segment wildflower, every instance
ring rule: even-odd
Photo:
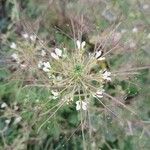
[[[52,68],[51,67],[49,62],[43,62],[44,67],[48,68]]]
[[[5,119],[5,123],[8,125],[11,121],[11,119],[7,119],[6,121]]]
[[[102,56],[102,51],[99,51],[95,52],[95,58],[98,59]]]
[[[149,5],[148,4],[144,4],[143,7],[144,11],[145,10],[149,9]]]
[[[7,106],[7,105],[4,101],[1,105],[1,108],[6,108]]]
[[[111,81],[111,76],[110,78],[111,72],[105,71],[104,72],[102,75],[102,76],[104,80]]]
[[[62,55],[62,50],[61,50],[57,48],[55,50],[56,56],[57,54],[60,58]]]
[[[10,48],[15,49],[18,47],[16,45],[13,41],[10,46]]]
[[[21,69],[24,69],[28,66],[26,64],[22,64],[20,65]]]
[[[34,42],[36,40],[36,36],[34,35],[30,35],[31,42],[32,40]]]
[[[22,34],[23,38],[27,39],[29,36],[27,33],[24,33]]]
[[[15,105],[14,108],[15,111],[19,110],[19,106]]]
[[[39,61],[38,66],[38,68],[42,68],[43,64],[43,62],[41,61]]]
[[[62,55],[62,50],[61,50],[57,48],[54,50],[55,51],[51,53],[51,55],[54,59],[59,60],[59,59]]]
[[[18,124],[22,119],[22,117],[18,116],[19,117],[16,117],[15,121],[14,119],[14,124]]]
[[[57,81],[61,81],[63,79],[62,76],[58,76],[56,77]]]
[[[82,107],[83,110],[87,110],[87,103],[83,101],[76,101],[76,110],[80,110]]]
[[[132,30],[133,33],[137,33],[138,32],[138,28],[136,27],[135,26]]]
[[[100,90],[98,90],[94,96],[95,97],[102,98],[103,96],[104,89]]]
[[[84,49],[84,48],[86,44],[86,42],[84,40],[82,43],[78,40],[76,41],[77,47],[80,51],[80,49]]]
[[[11,56],[13,60],[14,60],[18,63],[20,63],[20,58],[19,60],[18,54],[14,53],[11,55]]]
[[[57,99],[59,94],[57,91],[53,91],[53,89],[51,92],[53,96],[52,97],[53,99]]]
[[[43,62],[43,71],[45,72],[49,72],[51,67],[49,62]]]

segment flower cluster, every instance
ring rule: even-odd
[[[77,39],[75,47],[70,50],[69,48],[52,48],[49,50],[44,48],[39,44],[33,45],[30,41],[35,42],[37,36],[29,35],[25,33],[21,35],[27,42],[29,50],[26,49],[26,58],[31,57],[31,49],[33,49],[32,55],[32,59],[35,58],[35,60],[32,60],[29,58],[27,62],[18,54],[18,51],[17,51],[11,55],[11,58],[16,61],[16,63],[22,66],[27,66],[27,63],[31,66],[32,65],[28,63],[31,61],[31,63],[37,62],[37,70],[42,71],[43,75],[47,77],[47,82],[41,83],[43,84],[50,88],[51,94],[50,98],[54,100],[58,99],[67,104],[73,103],[76,104],[76,110],[87,110],[90,104],[90,99],[94,98],[98,99],[103,97],[104,90],[104,86],[107,82],[111,82],[111,72],[106,69],[108,68],[103,68],[102,65],[106,60],[103,54],[102,50],[96,50],[92,53],[88,53],[86,42],[84,41],[82,42]],[[16,50],[21,49],[16,43],[12,43],[9,47]]]
[[[86,45],[85,41],[81,42],[78,39],[76,42],[76,46],[75,50],[72,51],[74,52],[69,51],[65,51],[58,48],[55,48],[50,54],[49,61],[39,61],[38,66],[39,69],[43,70],[47,75],[50,79],[49,79],[51,87],[52,95],[52,99],[56,99],[59,97],[63,102],[62,94],[65,98],[65,102],[68,104],[71,103],[75,101],[76,106],[76,110],[87,110],[89,102],[89,100],[93,97],[98,99],[103,97],[103,94],[105,90],[103,88],[105,83],[110,82],[111,80],[111,72],[109,72],[106,68],[104,69],[98,69],[98,71],[92,71],[96,68],[97,68],[101,67],[99,65],[105,61],[105,57],[103,57],[103,54],[101,50],[93,52],[94,53],[89,55],[89,54],[87,50],[86,49]],[[43,55],[43,58],[46,54],[44,50],[42,57]],[[53,87],[58,90],[56,91],[58,92],[54,92]]]

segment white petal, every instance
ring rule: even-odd
[[[102,95],[104,93],[101,91],[97,91],[96,94],[98,95]]]
[[[102,55],[102,51],[97,51],[95,55],[96,58],[100,57]]]
[[[106,78],[107,81],[111,81],[111,78],[109,77]]]
[[[45,72],[49,72],[51,70],[49,68],[45,67],[43,67],[43,71]]]
[[[144,10],[149,9],[149,5],[148,4],[144,4],[143,7]]]
[[[22,34],[23,38],[27,39],[29,36],[27,33],[24,33]]]
[[[53,53],[52,51],[51,55],[54,59],[59,60],[58,54],[57,56],[54,52]]]
[[[62,50],[61,50],[57,48],[55,50],[56,56],[57,54],[60,58],[62,55]]]
[[[84,40],[81,45],[81,47],[83,50],[86,44],[86,42]]]
[[[76,101],[76,110],[80,110],[81,108],[81,102],[80,101]]]
[[[62,76],[58,76],[55,78],[59,81],[61,81],[63,79]]]
[[[102,95],[98,95],[97,93],[96,97],[101,98],[104,96]]]
[[[39,61],[38,66],[38,68],[41,68],[43,64],[43,62],[41,61]]]
[[[82,103],[80,101],[76,101],[76,105],[80,105]]]
[[[78,50],[79,49],[81,48],[81,43],[78,39],[76,42]]]
[[[111,72],[106,71],[103,73],[103,77],[107,78],[108,77],[111,75]]]
[[[106,90],[102,89],[96,92],[96,97],[101,98],[103,97],[103,92]]]
[[[4,123],[8,124],[12,121],[9,119],[8,119],[4,121],[6,122]]]
[[[30,37],[31,41],[35,42],[34,41],[36,40],[36,36],[35,35],[31,35]]]
[[[20,122],[22,118],[20,116],[16,118],[14,122],[14,124],[16,124]]]
[[[81,109],[81,106],[79,105],[77,105],[76,108],[77,111]]]
[[[15,60],[18,60],[18,54],[14,53],[10,56]]]
[[[13,60],[14,60],[18,63],[20,63],[20,58],[19,60],[18,54],[14,53],[11,55],[11,56]]]
[[[58,97],[57,96],[53,96],[52,99],[56,100]]]
[[[132,30],[133,33],[137,33],[138,32],[138,28],[136,27],[135,26]]]
[[[1,104],[1,108],[3,108],[7,107],[7,104],[5,102]]]
[[[27,66],[28,65],[22,64],[19,66],[23,69],[27,67]]]
[[[18,47],[16,45],[13,41],[10,46],[10,48],[15,49]]]
[[[51,92],[54,96],[58,96],[60,94],[57,92],[52,90]]]
[[[52,68],[51,67],[49,62],[43,62],[44,67],[48,68]]]
[[[82,101],[82,108],[83,110],[87,110],[87,103]]]

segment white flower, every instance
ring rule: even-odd
[[[4,121],[6,122],[4,123],[8,124],[12,121],[9,119],[8,119]]]
[[[42,49],[41,54],[43,57],[47,55],[46,54],[45,50],[43,50]]]
[[[43,62],[41,61],[39,61],[38,66],[38,68],[42,68],[43,64]]]
[[[87,110],[87,103],[83,101],[76,101],[76,109],[77,111],[81,109],[82,107],[83,110]]]
[[[54,52],[53,53],[52,51],[51,55],[54,59],[59,60],[58,54],[57,56]]]
[[[102,56],[102,51],[99,51],[95,52],[95,58],[98,59]]]
[[[20,108],[16,105],[14,107],[15,112],[16,111]]]
[[[22,64],[20,65],[21,69],[24,69],[28,66],[26,64]]]
[[[111,76],[110,78],[111,72],[105,71],[102,75],[102,76],[104,80],[111,81]]]
[[[10,46],[10,48],[15,49],[18,47],[16,45],[13,41]]]
[[[54,50],[55,51],[51,53],[51,55],[54,59],[59,60],[59,59],[62,55],[62,50],[61,50],[57,48]]]
[[[103,96],[103,92],[106,90],[102,89],[100,90],[98,90],[94,96],[95,97],[102,98]]]
[[[18,64],[20,61],[20,60],[18,56],[19,55],[15,53],[14,52],[11,56],[13,60],[15,60]]]
[[[136,27],[135,26],[132,30],[133,33],[137,33],[138,32],[138,28]]]
[[[31,42],[32,40],[34,42],[36,40],[36,36],[34,35],[30,35]]]
[[[1,108],[6,108],[7,106],[7,105],[4,101],[1,105]]]
[[[57,99],[59,95],[60,94],[56,91],[54,91],[52,90],[51,92],[53,96],[52,97],[53,99]]]
[[[144,4],[143,7],[144,10],[146,10],[150,7],[149,6],[148,4]]]
[[[50,63],[48,62],[43,62],[43,66],[47,68],[51,68]]]
[[[86,42],[84,40],[82,43],[78,40],[76,41],[77,47],[80,51],[80,49],[84,49],[84,48],[86,44]]]
[[[53,91],[51,91],[52,95],[57,96],[59,95],[59,93],[55,91],[51,90]]]
[[[51,67],[49,62],[43,62],[43,71],[45,72],[49,72]]]
[[[61,81],[63,79],[62,76],[58,76],[55,78],[59,81]]]
[[[29,35],[27,33],[23,33],[22,35],[24,39],[25,37],[25,39],[29,38]]]
[[[56,56],[57,54],[60,58],[62,55],[62,50],[61,50],[57,48],[55,50]]]
[[[14,124],[15,124],[19,123],[22,119],[23,118],[19,116],[14,120]]]

